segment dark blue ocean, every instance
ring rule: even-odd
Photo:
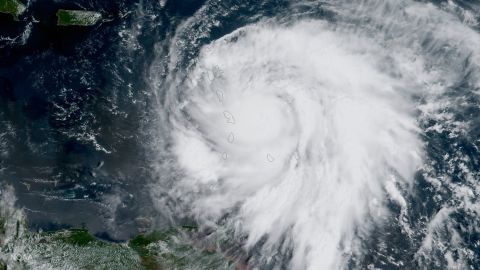
[[[344,269],[480,269],[480,49],[475,42],[480,39],[480,1],[400,1],[391,5],[376,1],[285,1],[281,0],[233,1],[168,0],[164,1],[63,1],[34,0],[28,2],[26,12],[15,22],[10,15],[0,13],[0,182],[14,187],[18,208],[24,208],[31,231],[52,231],[64,228],[86,228],[101,239],[118,242],[129,240],[139,233],[186,222],[203,222],[194,214],[174,214],[178,204],[192,204],[195,200],[179,202],[179,194],[168,191],[182,174],[165,165],[174,163],[173,123],[170,94],[178,89],[178,100],[182,100],[188,75],[202,60],[201,49],[241,28],[260,23],[290,27],[300,21],[325,21],[329,31],[377,41],[386,56],[404,48],[415,53],[405,53],[409,59],[426,59],[418,65],[427,66],[429,77],[414,87],[429,88],[431,92],[417,90],[409,92],[422,153],[422,165],[416,168],[411,181],[396,181],[397,198],[388,188],[384,203],[390,213],[377,224],[370,211],[362,218],[369,230],[358,227],[352,230],[359,253],[343,247]],[[295,252],[295,238],[284,237],[275,251],[263,249],[267,239],[257,241],[252,248],[242,249],[243,240],[231,239],[254,269],[288,269]],[[57,27],[55,13],[58,8],[94,10],[103,13],[104,21],[92,27]],[[385,60],[385,69],[394,70],[388,75],[400,81],[409,79],[392,67],[403,63]],[[369,48],[359,41],[355,54],[370,55]],[[234,209],[215,223],[227,226]],[[414,24],[400,16],[410,12],[419,18]],[[293,221],[289,231],[299,227]],[[242,32],[230,39],[243,38]],[[307,257],[302,267],[309,268]],[[197,124],[200,132],[207,128]],[[395,171],[399,179],[405,176]]]

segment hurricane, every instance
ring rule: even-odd
[[[301,270],[480,269],[480,0],[121,0],[113,1],[79,0],[36,1],[0,0],[0,269],[47,269]]]
[[[422,218],[415,211],[432,212],[419,196],[419,181],[432,185],[431,193],[441,193],[440,186],[458,187],[454,181],[440,172],[438,161],[429,154],[443,143],[436,137],[442,134],[453,141],[473,131],[469,119],[458,120],[457,115],[474,100],[478,100],[480,36],[475,28],[478,24],[474,16],[450,1],[442,6],[416,1],[369,1],[296,1],[288,3],[288,9],[258,18],[206,42],[202,43],[234,8],[220,10],[221,2],[210,1],[181,27],[169,45],[168,72],[159,88],[163,89],[161,117],[168,126],[169,164],[176,180],[159,180],[169,186],[168,196],[178,203],[171,211],[185,213],[201,225],[228,232],[230,241],[239,246],[252,269],[343,269],[358,268],[381,269],[387,265],[398,268],[427,268],[437,264],[453,269],[468,265],[470,259],[478,260],[478,251],[462,242],[448,217],[454,211],[470,211],[477,214],[475,171],[464,165],[463,172],[470,180],[448,199],[437,195],[435,202],[442,206],[438,213]],[[391,238],[401,239],[403,251],[389,252]],[[462,160],[475,163],[478,157],[459,154]],[[457,240],[442,247],[434,243],[447,240],[449,236]],[[447,251],[436,262],[437,250]],[[459,230],[477,230],[471,224]],[[448,153],[441,162],[449,162]]]

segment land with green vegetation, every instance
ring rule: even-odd
[[[234,269],[235,265],[233,261],[227,259],[224,255],[213,250],[197,247],[188,236],[192,228],[188,227],[179,227],[155,232],[144,235],[140,235],[129,241],[128,245],[139,254],[142,266],[146,269],[150,270],[157,269],[209,269]]]
[[[26,6],[24,4],[17,0],[0,0],[0,13],[4,13],[13,15],[14,20],[18,20],[20,15],[26,10]]]
[[[115,243],[99,240],[84,229],[71,229],[52,232],[32,232],[28,230],[24,212],[14,206],[14,198],[12,191],[0,189],[0,270],[7,269],[105,269],[131,270],[144,269],[148,270],[165,269],[234,269],[235,264],[214,248],[209,249],[195,242],[192,236],[196,230],[195,226],[187,226],[155,231],[148,234],[141,234],[126,243]]]
[[[62,26],[91,26],[97,24],[102,18],[101,13],[92,11],[76,10],[69,10],[61,9],[56,12],[57,18],[57,25]]]

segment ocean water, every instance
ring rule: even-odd
[[[218,248],[253,269],[477,269],[480,264],[479,204],[480,84],[480,1],[380,1],[376,0],[234,1],[166,1],[119,1],[114,3],[71,1],[60,2],[32,1],[20,22],[14,23],[2,14],[0,30],[0,178],[15,189],[18,207],[24,207],[32,230],[52,230],[65,227],[86,227],[99,237],[114,241],[126,240],[141,231],[194,222],[202,233],[223,243]],[[92,28],[56,28],[54,12],[57,7],[87,8],[104,12],[109,20]]]

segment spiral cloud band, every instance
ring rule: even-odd
[[[199,214],[219,218],[221,214],[240,203],[240,210],[236,217],[242,229],[248,232],[248,246],[254,245],[263,236],[268,235],[268,242],[273,248],[283,234],[289,231],[295,250],[292,263],[295,268],[327,269],[340,263],[338,247],[344,245],[344,252],[349,252],[353,231],[367,215],[380,215],[383,189],[385,181],[410,181],[419,160],[420,143],[416,138],[416,125],[407,99],[401,92],[406,85],[388,76],[360,55],[344,45],[342,40],[320,23],[304,22],[289,27],[281,28],[265,25],[256,25],[241,29],[211,44],[202,51],[196,68],[189,77],[186,110],[197,129],[193,131],[177,130],[175,152],[194,184],[210,185],[213,191],[199,197],[194,210]]]
[[[423,139],[430,130],[448,129],[453,133],[461,133],[464,127],[450,115],[440,113],[447,107],[454,108],[458,105],[446,97],[446,92],[462,77],[475,89],[480,84],[473,74],[478,74],[479,55],[474,46],[480,44],[480,36],[455,16],[433,5],[407,1],[330,1],[320,3],[336,16],[334,21],[303,16],[317,1],[292,3],[293,16],[258,21],[239,28],[203,46],[185,71],[181,72],[176,66],[181,56],[172,53],[169,60],[171,65],[168,122],[171,128],[172,152],[178,178],[174,183],[172,194],[188,204],[189,214],[201,224],[225,229],[237,237],[235,241],[251,256],[252,266],[286,267],[290,269],[341,269],[350,267],[353,259],[365,256],[365,241],[392,218],[392,204],[399,209],[398,224],[406,238],[415,236],[408,218],[411,205],[407,200],[419,171],[432,186],[435,178],[426,149],[433,143]],[[427,237],[416,253],[418,261],[430,250],[436,227],[434,223],[425,228]],[[208,5],[182,27],[194,45],[196,36],[187,29],[206,17]],[[185,43],[178,34],[176,43],[172,43],[172,51],[180,50]],[[406,262],[392,260],[398,267]]]

